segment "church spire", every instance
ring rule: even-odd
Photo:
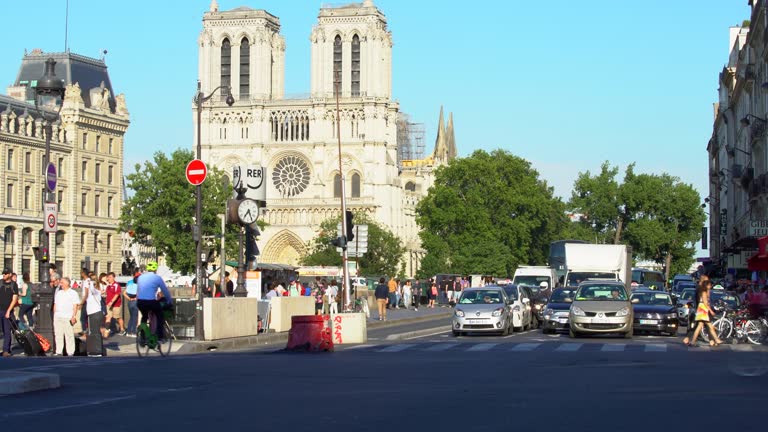
[[[454,128],[453,123],[453,112],[449,113],[449,118],[447,127],[446,132],[447,154],[448,160],[454,160],[457,156],[457,150],[455,142]]]
[[[210,6],[210,12],[218,12],[219,10],[219,8],[217,0],[212,0]]]
[[[433,154],[433,158],[437,164],[447,163],[449,159],[448,158],[448,149],[446,139],[446,132],[444,124],[444,113],[443,108],[441,105],[439,121],[435,146]]]

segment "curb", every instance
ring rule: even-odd
[[[435,320],[448,318],[453,315],[453,310],[444,313],[428,315],[426,316],[390,321],[377,321],[369,322],[367,328],[370,329],[377,329],[381,328],[394,327],[400,325],[412,324],[417,323],[431,321]]]
[[[447,332],[451,330],[451,325],[445,325],[438,327],[397,334],[388,335],[384,340],[390,341],[397,340],[401,340],[414,338],[431,335],[437,333]]]
[[[44,390],[54,389],[60,387],[60,376],[56,374],[23,372],[13,371],[15,372],[0,372],[0,395],[11,395]]]

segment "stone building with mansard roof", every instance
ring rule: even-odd
[[[119,274],[123,263],[121,237],[117,229],[122,202],[123,150],[124,136],[130,123],[124,95],[115,96],[104,61],[70,53],[44,53],[38,49],[24,55],[15,82],[7,88],[8,96],[0,95],[0,162],[2,182],[0,194],[0,245],[3,249],[3,265],[18,273],[29,272],[33,281],[39,280],[38,264],[34,257],[32,248],[38,245],[43,226],[43,203],[45,159],[44,121],[34,104],[36,80],[43,75],[45,61],[49,58],[56,60],[56,76],[64,80],[66,88],[59,119],[52,125],[51,160],[58,169],[58,184],[53,196],[59,207],[58,233],[51,236],[50,257],[64,275],[79,277],[79,268],[86,266],[97,272],[113,271]]]
[[[224,104],[225,94],[210,100],[202,108],[201,140],[203,160],[229,173],[237,165],[261,165],[266,167],[268,176],[267,207],[263,214],[268,225],[259,241],[260,261],[272,263],[298,264],[309,243],[318,233],[322,222],[339,214],[340,190],[337,132],[341,137],[342,163],[346,184],[347,206],[354,211],[366,213],[401,237],[408,251],[404,258],[407,275],[414,275],[424,252],[420,248],[414,208],[433,182],[434,168],[456,157],[452,115],[446,129],[441,116],[435,152],[426,158],[416,152],[407,152],[411,157],[403,160],[401,147],[413,144],[398,139],[398,123],[404,121],[399,104],[392,96],[392,38],[385,15],[369,0],[337,6],[323,5],[319,11],[317,23],[310,32],[311,54],[311,87],[308,95],[290,96],[284,93],[285,57],[286,43],[280,32],[280,19],[266,11],[242,7],[229,11],[220,11],[217,2],[213,0],[209,11],[204,13],[202,30],[199,37],[199,77],[203,93],[207,95],[219,86],[229,86],[236,101],[231,107]],[[339,93],[340,124],[336,125],[336,87]],[[193,123],[196,131],[197,111],[193,105]]]

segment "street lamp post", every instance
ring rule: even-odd
[[[52,129],[52,123],[59,117],[64,91],[64,84],[62,80],[57,78],[55,74],[56,61],[52,58],[48,58],[45,64],[45,73],[37,82],[35,89],[35,108],[44,120],[45,148],[45,161],[43,168],[44,197],[41,208],[43,215],[43,233],[40,246],[40,279],[41,287],[38,291],[38,296],[37,300],[40,308],[36,330],[44,336],[52,340],[53,330],[52,316],[53,292],[50,288],[49,262],[50,258],[49,248],[50,242],[50,235],[45,228],[47,223],[45,216],[45,203],[56,203],[52,196],[52,191],[48,179],[47,167],[50,162],[50,152]],[[44,109],[47,105],[56,108],[56,112],[49,112]]]
[[[196,263],[197,301],[195,317],[195,335],[197,339],[203,340],[203,290],[205,281],[202,260],[202,183],[196,186],[195,232],[194,233],[194,239],[196,243]],[[196,159],[201,160],[202,147],[201,138],[202,105],[207,101],[210,100],[219,89],[226,89],[227,93],[226,102],[228,106],[232,106],[235,102],[228,85],[223,85],[216,88],[206,96],[202,93],[200,80],[198,81],[197,88],[197,92],[194,99],[197,109],[197,136]]]

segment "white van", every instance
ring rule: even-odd
[[[512,283],[516,285],[523,285],[529,287],[538,292],[541,282],[547,282],[548,286],[550,289],[554,288],[557,282],[557,278],[554,268],[543,266],[520,266],[515,272]]]

